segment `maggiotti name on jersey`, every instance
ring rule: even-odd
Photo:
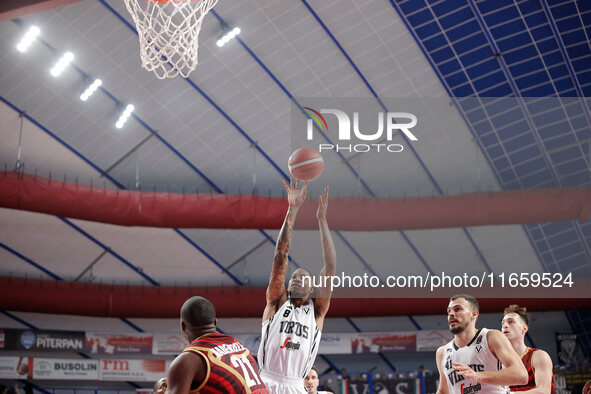
[[[219,358],[227,354],[241,352],[247,349],[240,343],[236,342],[235,343],[229,344],[225,344],[217,346],[211,349],[211,353],[212,352]]]

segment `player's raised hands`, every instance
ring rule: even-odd
[[[326,186],[319,198],[319,203],[316,215],[318,220],[322,220],[326,219],[326,215],[328,204],[328,196],[329,186]]]
[[[297,209],[303,204],[306,198],[306,191],[308,182],[302,182],[292,177],[291,177],[289,186],[284,180],[283,182],[288,194],[288,199],[289,207]]]

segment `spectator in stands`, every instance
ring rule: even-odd
[[[340,372],[340,375],[343,380],[350,380],[350,376],[347,373],[346,369],[344,368],[342,368]]]

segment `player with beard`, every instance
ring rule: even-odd
[[[261,370],[260,375],[271,393],[305,393],[304,379],[314,363],[318,349],[325,316],[329,307],[331,293],[328,287],[316,289],[318,293],[312,298],[311,273],[303,268],[296,269],[291,276],[286,290],[285,284],[293,227],[298,210],[305,201],[307,182],[303,184],[292,179],[290,186],[284,183],[288,193],[288,210],[277,240],[269,283],[266,293],[266,305],[262,319],[262,333],[258,356],[258,362]],[[324,265],[320,273],[321,277],[332,276],[336,273],[336,253],[326,218],[328,202],[328,187],[326,187],[319,199],[317,214],[320,232]]]
[[[476,330],[476,322],[479,315],[479,305],[477,300],[469,295],[462,294],[453,296],[450,300],[447,310],[448,321],[450,332],[454,334],[454,339],[446,345],[439,348],[435,354],[440,377],[437,394],[503,394],[507,392],[503,386],[526,384],[528,379],[527,372],[508,340],[500,331],[483,328]]]
[[[530,319],[525,307],[521,307],[517,305],[511,305],[505,309],[502,324],[502,332],[509,340],[513,348],[521,357],[521,359],[528,373],[528,382],[524,385],[510,387],[510,392],[519,391],[528,391],[528,394],[533,393],[555,394],[555,389],[553,371],[553,364],[549,355],[543,350],[525,346],[525,336],[528,330]]]

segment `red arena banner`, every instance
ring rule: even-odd
[[[93,354],[152,354],[153,340],[152,334],[135,333],[131,334],[115,334],[93,333],[86,333],[86,352]]]
[[[253,195],[183,194],[112,190],[58,181],[21,173],[0,171],[0,207],[38,212],[78,219],[128,226],[237,229],[279,229],[287,206],[284,198]],[[583,224],[591,215],[591,191],[583,187],[479,192],[456,195],[398,198],[344,198],[334,199],[330,201],[329,221],[333,230],[356,231],[377,231],[446,228],[506,224],[516,224],[567,221],[576,219]],[[294,228],[305,229],[317,229],[316,216],[317,203],[311,200],[302,206]]]

